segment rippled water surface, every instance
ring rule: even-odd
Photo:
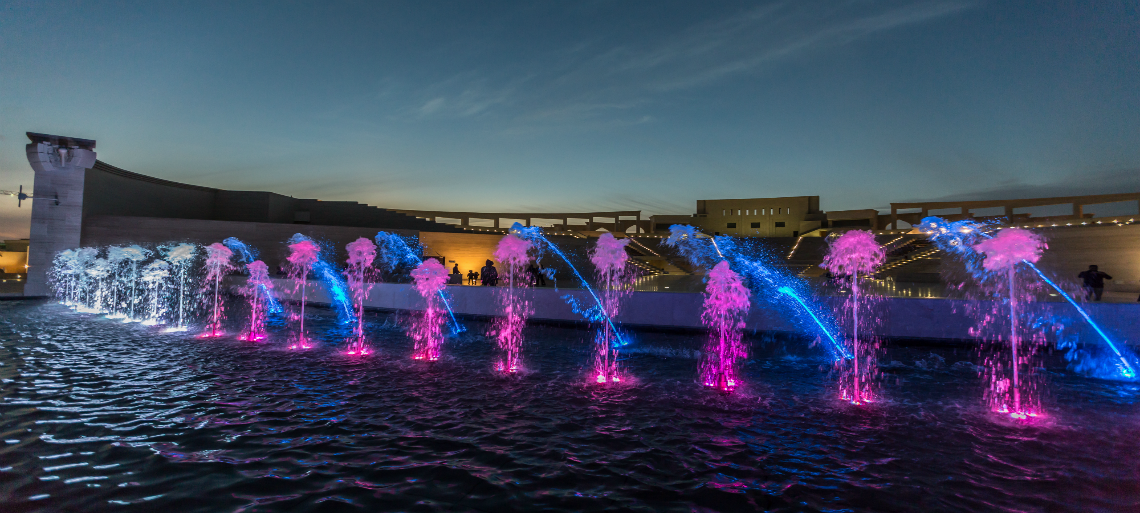
[[[204,340],[75,313],[57,304],[3,301],[0,305],[0,497],[3,511],[413,511],[652,510],[675,511],[1137,511],[1140,507],[1140,435],[1136,385],[1088,380],[1051,367],[1046,420],[1027,426],[1004,423],[981,408],[978,376],[954,362],[974,360],[971,349],[887,348],[883,361],[901,361],[883,375],[881,403],[865,409],[836,402],[833,377],[815,351],[794,340],[754,335],[751,358],[745,364],[746,387],[728,398],[705,390],[695,382],[700,334],[639,333],[623,364],[633,378],[621,387],[602,389],[588,383],[583,368],[591,359],[589,330],[530,326],[525,375],[505,379],[491,371],[495,349],[472,322],[471,334],[447,342],[444,361],[431,365],[408,362],[412,344],[385,313],[368,317],[378,354],[364,359],[343,356],[334,344],[348,335],[327,312],[317,312],[309,323],[326,344],[305,352],[284,351],[282,325],[268,344],[249,344],[230,339]]]

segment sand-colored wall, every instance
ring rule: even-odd
[[[420,240],[425,248],[425,256],[443,257],[449,272],[457,263],[464,276],[470,270],[478,271],[485,265],[485,261],[489,259],[493,260],[498,268],[502,265],[492,256],[503,235],[499,234],[474,234],[454,233],[420,232]]]
[[[1106,282],[1106,291],[1140,292],[1140,225],[1133,224],[1120,226],[1110,225],[1091,227],[1062,227],[1037,230],[1046,238],[1049,247],[1039,263],[1040,267],[1063,279],[1076,281],[1077,274],[1094,264],[1114,278],[1110,283]]]
[[[26,273],[28,241],[14,240],[12,241],[5,241],[4,249],[0,249],[0,272],[12,274],[22,274]]]

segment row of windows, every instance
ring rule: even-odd
[[[735,209],[735,215],[764,215],[787,214],[791,214],[791,208],[782,208],[766,209],[748,209],[744,210],[740,209]],[[733,215],[733,209],[722,209],[722,216]]]
[[[751,228],[761,228],[764,223],[757,222],[753,222],[749,224]],[[773,224],[777,228],[781,228],[785,227],[785,222],[781,221],[778,221]],[[727,228],[733,229],[737,227],[737,223],[727,223]]]

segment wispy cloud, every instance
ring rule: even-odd
[[[712,85],[735,76],[763,71],[766,66],[852,43],[889,30],[930,22],[968,8],[969,4],[954,0],[897,1],[882,3],[817,1],[773,2],[732,15],[693,23],[677,32],[664,30],[621,44],[600,38],[578,41],[548,55],[541,66],[527,68],[524,74],[509,66],[493,71],[463,72],[417,91],[418,100],[408,111],[417,116],[468,117],[495,112],[523,124],[562,123],[615,115],[630,120],[646,119],[652,112],[632,112],[653,104],[663,94]]]

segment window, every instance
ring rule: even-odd
[[[791,210],[789,207],[786,212],[787,214],[791,214]]]
[[[741,215],[741,210],[739,209],[737,209],[737,215]]]
[[[732,229],[736,228],[737,223],[727,223],[727,228]]]
[[[781,228],[785,227],[785,222],[779,221],[778,221],[774,223],[776,228]]]
[[[723,210],[722,208],[722,216],[728,215],[727,214],[727,210]]]
[[[758,222],[752,222],[750,225],[751,228],[760,228],[762,227],[762,223]]]

